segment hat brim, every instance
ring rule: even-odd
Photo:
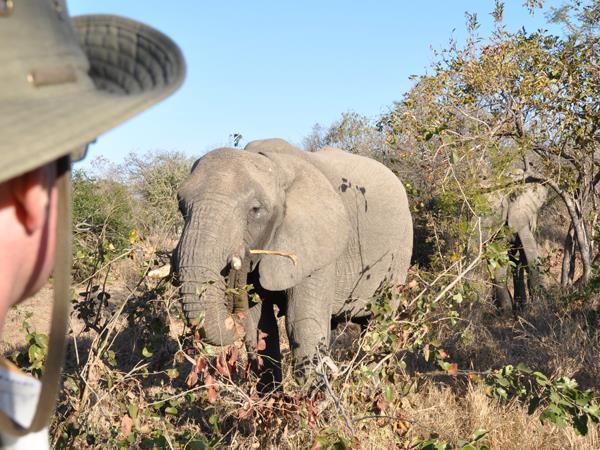
[[[4,101],[0,106],[0,115],[4,130],[13,130],[0,138],[4,161],[3,178],[8,179],[63,156],[95,139],[100,135],[170,95],[180,86],[185,77],[185,63],[181,51],[171,39],[151,27],[122,17],[105,15],[87,15],[73,18],[73,23],[78,33],[81,46],[90,63],[89,76],[94,83],[82,83],[80,90],[72,90],[65,95],[46,98],[24,99]]]

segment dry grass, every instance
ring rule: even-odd
[[[261,397],[256,394],[256,379],[244,373],[245,356],[242,350],[235,364],[237,374],[221,377],[208,348],[190,354],[214,366],[201,374],[196,385],[187,378],[193,367],[189,359],[174,357],[180,349],[191,349],[179,316],[175,289],[167,284],[157,285],[140,276],[140,265],[132,258],[129,268],[122,261],[107,289],[113,295],[102,316],[103,332],[83,331],[83,322],[73,316],[65,383],[52,437],[56,446],[64,448],[259,448],[271,449],[330,448],[390,449],[414,447],[415,439],[433,436],[454,446],[480,428],[490,431],[481,442],[495,449],[600,449],[599,427],[591,427],[586,437],[579,437],[571,427],[562,428],[539,421],[539,411],[528,416],[526,406],[515,400],[501,402],[488,396],[485,384],[460,374],[453,376],[441,372],[434,364],[423,361],[422,353],[406,353],[401,342],[394,351],[371,353],[360,350],[365,337],[355,325],[338,330],[331,352],[342,374],[328,377],[330,388],[311,389],[298,387],[292,379],[289,347],[283,336],[285,372],[284,395]],[[592,321],[598,309],[597,300],[558,303],[559,292],[551,292],[529,308],[521,317],[501,316],[487,303],[462,304],[458,325],[438,321],[430,340],[437,340],[460,370],[480,372],[522,362],[549,375],[574,377],[583,388],[600,389],[600,334]],[[20,324],[28,309],[28,303],[10,314],[3,346],[5,352],[23,343]],[[39,307],[50,303],[50,289],[45,289],[31,304],[36,311],[34,327],[44,332],[44,309]],[[144,357],[144,347],[153,353]]]
[[[450,387],[428,382],[421,392],[407,396],[402,402],[407,415],[415,422],[410,434],[428,434],[433,429],[444,439],[453,442],[470,435],[473,431],[482,428],[490,431],[485,440],[491,448],[507,450],[540,449],[600,449],[600,436],[596,427],[585,437],[577,436],[572,428],[561,428],[549,424],[541,425],[538,414],[528,415],[526,407],[516,402],[502,404],[488,397],[481,386],[468,385],[464,394],[460,396]]]

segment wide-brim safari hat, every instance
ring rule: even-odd
[[[77,149],[94,140],[101,134],[166,97],[179,87],[185,77],[185,63],[180,49],[170,38],[149,26],[121,17],[105,15],[94,15],[69,18],[64,1],[34,0],[0,1],[0,113],[0,181],[16,176]]]
[[[185,74],[185,64],[180,49],[170,38],[149,26],[121,17],[105,15],[94,15],[69,18],[64,0],[0,0],[0,183],[58,159],[58,198],[56,249],[54,277],[54,301],[47,359],[42,378],[42,386],[37,408],[30,424],[16,422],[9,414],[0,410],[0,430],[17,436],[44,429],[53,412],[65,350],[64,342],[70,303],[71,241],[70,154],[78,153],[101,134],[173,93],[182,84]]]

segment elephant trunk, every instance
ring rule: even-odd
[[[234,253],[223,245],[224,240],[217,237],[223,233],[222,224],[211,225],[205,221],[198,222],[192,218],[187,220],[180,241],[175,253],[175,258],[180,284],[180,290],[184,313],[188,321],[200,325],[204,340],[209,344],[225,346],[231,344],[239,337],[234,316],[228,306],[226,276],[229,267],[234,265],[232,258]]]
[[[223,280],[208,280],[204,286],[197,289],[198,293],[194,292],[189,292],[182,294],[183,308],[187,319],[194,323],[201,325],[202,335],[205,341],[210,344],[224,346],[232,344],[237,338],[235,322],[231,312],[227,309],[224,297],[224,291],[225,289]],[[196,283],[189,283],[195,288],[198,284]],[[182,283],[182,289],[186,287],[186,283]]]

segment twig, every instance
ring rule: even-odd
[[[146,407],[152,406],[180,398],[190,393],[209,387],[208,385],[199,385],[178,394],[159,400],[150,403],[146,403],[143,409],[148,408]]]
[[[118,260],[123,258],[127,256],[132,253],[133,249],[132,247],[125,252],[121,254],[109,261],[101,267],[98,269],[91,275],[77,284],[77,286],[80,286],[86,283],[95,277],[99,273],[103,270],[111,265]]]
[[[480,247],[480,252],[467,268],[463,271],[449,284],[443,289],[433,301],[432,303],[436,303],[445,296],[447,292],[451,290],[458,282],[478,264],[482,255],[482,251]]]
[[[319,352],[318,354],[319,362],[319,366],[315,368],[315,373],[321,377],[324,385],[325,385],[328,394],[333,401],[344,420],[347,427],[353,436],[355,436],[355,432],[353,427],[352,422],[347,413],[341,402],[334,393],[327,376],[324,370],[321,370],[323,366],[324,362]]]

